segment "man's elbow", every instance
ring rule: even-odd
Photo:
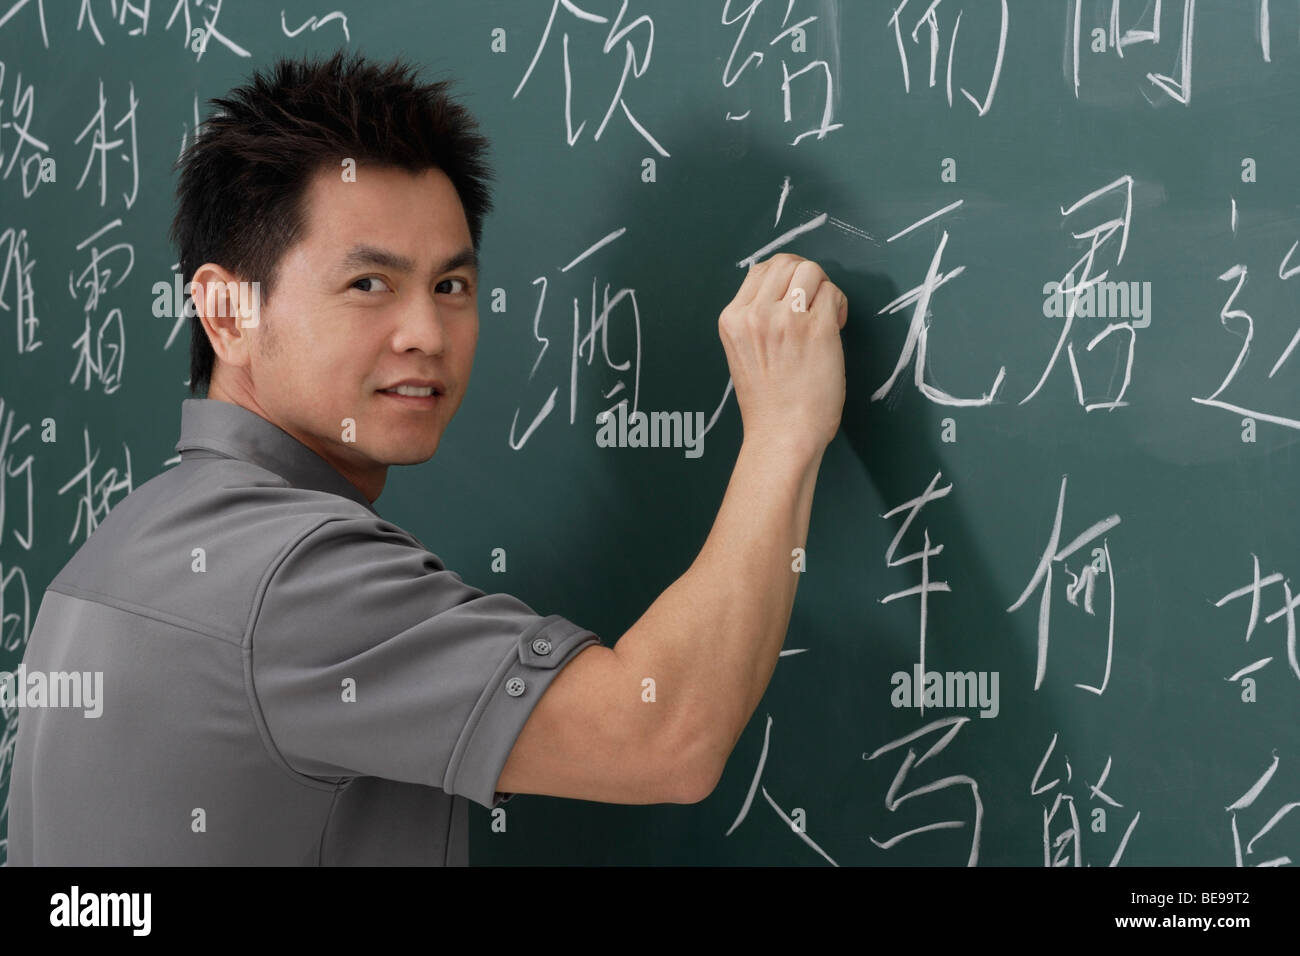
[[[684,789],[679,798],[672,802],[681,804],[697,804],[709,797],[716,787],[721,775],[697,775]]]
[[[716,749],[702,742],[692,746],[684,746],[677,751],[674,763],[676,770],[672,775],[674,785],[670,790],[669,802],[680,804],[697,804],[712,794],[721,777],[722,765],[716,758]]]
[[[680,771],[667,775],[671,778],[670,784],[661,790],[662,796],[659,802],[684,805],[700,803],[711,794],[717,783],[716,779],[703,774]]]

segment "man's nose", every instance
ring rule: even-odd
[[[394,349],[403,352],[413,348],[435,356],[441,354],[445,345],[445,332],[437,304],[432,295],[422,294],[402,308],[394,338]]]

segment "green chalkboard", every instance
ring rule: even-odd
[[[879,865],[1251,865],[1300,857],[1300,694],[1292,574],[1300,574],[1300,528],[1294,516],[1300,417],[1300,193],[1297,182],[1300,11],[1291,3],[1168,0],[1164,3],[880,0],[313,2],[181,2],[172,5],[0,3],[0,669],[16,667],[45,587],[110,507],[172,462],[188,368],[188,327],[154,311],[156,284],[173,282],[172,165],[207,103],[277,56],[351,49],[379,59],[402,55],[450,79],[491,140],[498,184],[482,247],[481,331],[472,388],[433,461],[393,471],[377,506],[472,583],[582,623],[611,645],[694,560],[720,503],[742,435],[716,322],[751,260],[782,248],[818,260],[848,295],[846,410],[820,470],[803,572],[783,657],[716,790],[699,805],[615,806],[524,795],[509,803],[505,833],[482,807],[471,807],[472,863]],[[678,448],[601,448],[596,415],[622,402],[627,410],[701,413],[708,429],[698,458]],[[18,715],[7,712],[0,751],[0,797],[6,788]]]

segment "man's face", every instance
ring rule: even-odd
[[[251,390],[265,417],[316,451],[372,499],[382,490],[386,466],[423,462],[433,455],[468,386],[478,334],[477,272],[472,241],[461,203],[447,175],[433,168],[414,175],[401,169],[360,166],[354,182],[344,182],[338,169],[325,169],[314,177],[305,196],[304,235],[281,258],[271,301],[261,303],[259,338],[247,368]],[[418,386],[436,383],[433,397],[407,397],[384,391],[406,381]]]

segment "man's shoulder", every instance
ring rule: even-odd
[[[233,458],[188,458],[145,483],[115,505],[51,583],[53,590],[181,618],[205,626],[216,626],[233,637],[279,563],[296,548],[328,528],[346,529],[352,540],[378,536],[410,544],[414,539],[358,502],[329,492],[293,486],[282,477],[257,464]]]

